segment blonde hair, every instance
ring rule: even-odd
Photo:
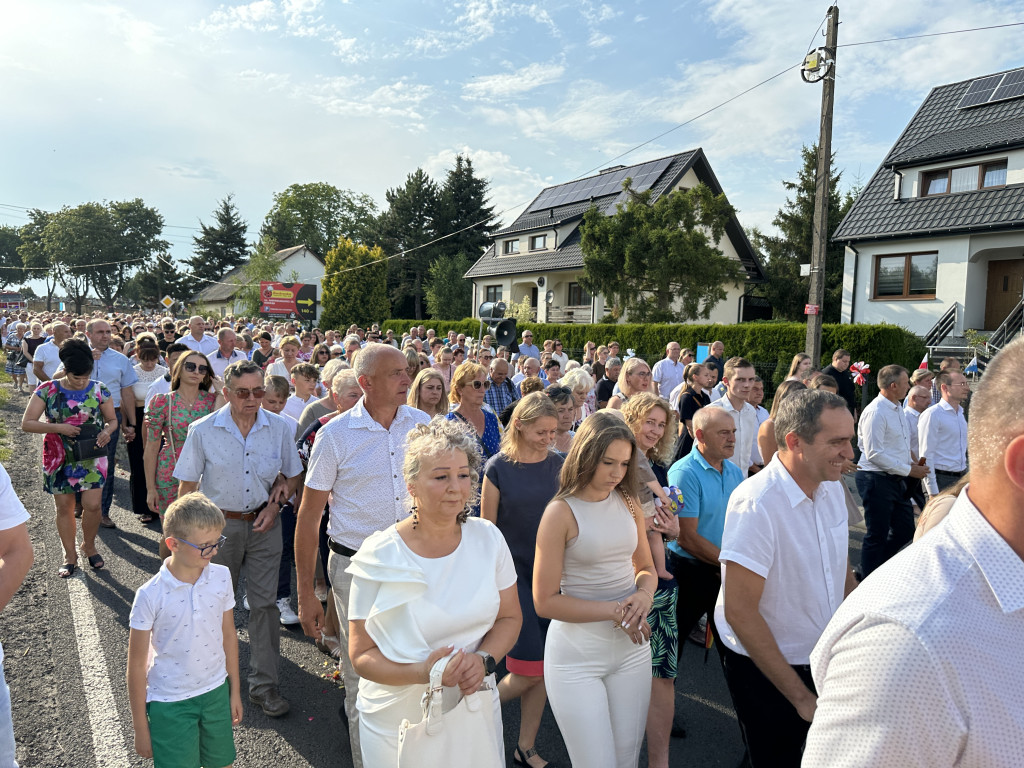
[[[513,410],[508,427],[502,435],[500,447],[501,452],[514,462],[519,462],[521,458],[522,440],[522,431],[516,428],[517,420],[522,425],[529,425],[541,418],[548,417],[557,419],[557,412],[554,404],[551,399],[541,392],[535,392],[525,396],[518,401]]]
[[[595,386],[592,375],[588,373],[582,367],[574,368],[559,379],[559,384],[569,388],[575,392],[580,391],[586,394],[593,390]]]
[[[416,408],[425,412],[432,416],[439,415],[443,416],[448,410],[445,405],[447,398],[447,389],[443,375],[437,369],[431,368],[426,368],[418,372],[409,390],[407,398],[407,404],[412,407]],[[420,390],[423,384],[430,379],[436,379],[441,383],[442,389],[442,396],[435,408],[437,409],[435,413],[430,413],[425,407],[420,405]]]
[[[544,382],[537,376],[529,377],[522,380],[519,385],[521,394],[524,398],[528,394],[536,392],[543,392],[544,388]]]
[[[297,337],[293,335],[289,335],[282,338],[279,344],[279,348],[282,348],[286,345],[292,345],[296,347],[301,349],[302,345],[300,341]]]
[[[481,365],[471,361],[467,361],[460,364],[455,370],[452,377],[451,390],[448,396],[451,403],[457,404],[461,402],[461,394],[460,390],[470,382],[476,379],[482,374],[487,377],[487,368]]]
[[[811,359],[809,355],[801,352],[795,355],[792,360],[787,377],[791,377],[796,376],[802,361],[806,359]]]
[[[576,495],[588,486],[609,446],[618,439],[627,442],[631,445],[631,459],[617,489],[628,496],[635,497],[638,484],[636,464],[636,442],[633,432],[618,413],[601,410],[595,413],[584,420],[573,441],[560,473],[560,487],[554,498],[561,499]]]
[[[660,464],[666,464],[674,458],[678,427],[676,412],[665,399],[648,392],[642,392],[633,396],[623,405],[621,412],[626,422],[635,435],[641,430],[644,421],[655,408],[660,408],[666,413],[666,423],[664,432],[660,440],[648,453],[647,457]]]
[[[626,360],[622,367],[619,378],[619,387],[623,394],[631,397],[634,390],[628,385],[627,380],[630,375],[638,368],[642,365],[650,369],[649,365],[643,359],[636,357],[631,357]],[[629,392],[625,391],[629,388]]]
[[[194,532],[201,529],[216,528],[223,529],[226,523],[222,511],[201,492],[196,491],[179,497],[169,505],[163,517],[163,530],[166,537],[186,539]]]
[[[457,520],[461,525],[468,517],[469,508],[476,504],[479,498],[479,471],[482,464],[482,457],[476,433],[470,426],[457,419],[450,420],[442,416],[435,416],[429,423],[418,425],[407,434],[403,469],[404,479],[408,485],[416,484],[425,462],[450,451],[459,451],[466,455],[470,469],[471,491],[465,509],[459,513]]]

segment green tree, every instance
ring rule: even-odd
[[[192,296],[189,279],[174,264],[168,254],[160,254],[158,258],[151,259],[126,282],[121,294],[123,298],[146,308],[164,310],[160,300],[167,294],[177,301],[184,301]]]
[[[282,192],[274,195],[274,203],[264,220],[261,230],[261,237],[271,237],[284,249],[303,244],[323,257],[342,237],[365,243],[374,225],[377,210],[375,202],[367,195],[341,189],[324,182],[291,185]]]
[[[214,223],[208,226],[200,220],[201,235],[193,236],[193,256],[185,261],[185,271],[189,273],[188,283],[180,298],[186,300],[208,285],[210,281],[220,280],[226,274],[246,261],[249,251],[247,240],[247,224],[241,217],[233,200],[233,195],[229,194],[219,204],[213,213]]]
[[[427,311],[431,318],[438,319],[457,320],[472,316],[472,283],[463,276],[472,266],[474,261],[462,252],[454,255],[442,255],[429,267],[427,286],[425,292]]]
[[[390,314],[390,305],[387,295],[387,265],[384,252],[378,247],[371,248],[344,238],[327,253],[325,261],[325,276],[322,282],[322,312],[319,324],[321,328],[344,328],[353,322],[364,326],[387,319]]]
[[[0,288],[5,288],[10,285],[16,285],[25,279],[25,269],[19,249],[22,245],[22,240],[18,229],[10,226],[0,226]]]
[[[755,289],[757,293],[770,299],[775,319],[804,320],[803,309],[809,295],[809,278],[800,276],[800,265],[811,263],[814,207],[817,167],[817,146],[803,146],[801,154],[803,162],[796,181],[784,181],[783,185],[789,194],[785,204],[779,210],[772,222],[780,234],[766,234],[756,229],[750,232],[751,243],[761,256],[768,281]],[[825,280],[825,297],[822,312],[824,323],[839,322],[842,299],[844,263],[844,245],[832,242],[832,236],[856,197],[856,189],[843,194],[839,191],[843,172],[835,170],[834,155],[830,162],[830,185]]]
[[[114,232],[109,211],[105,206],[98,203],[85,203],[74,208],[66,207],[52,214],[42,232],[42,244],[57,281],[66,292],[68,298],[75,303],[75,312],[80,314],[92,284],[92,280],[99,269],[94,265],[104,264],[117,258]]]
[[[256,247],[248,262],[242,267],[240,279],[242,286],[236,292],[234,297],[237,311],[244,315],[259,315],[261,304],[260,281],[278,281],[283,264],[273,255],[279,250],[277,242],[269,237],[263,237]]]
[[[108,239],[104,245],[97,240],[97,248],[104,248],[105,258],[94,263],[103,265],[94,270],[91,280],[92,288],[105,305],[112,306],[118,300],[125,285],[136,271],[150,261],[155,253],[164,251],[171,245],[160,237],[163,227],[163,218],[155,208],[147,207],[140,198],[127,201],[113,202],[106,206],[108,216],[105,229],[96,231],[96,237]]]
[[[457,154],[454,166],[448,172],[439,192],[436,229],[439,235],[448,236],[440,244],[440,251],[448,255],[465,254],[474,260],[481,255],[490,242],[489,232],[500,227],[494,212],[494,207],[488,205],[489,181],[475,175],[471,159]]]
[[[423,319],[425,290],[430,266],[441,251],[436,245],[426,245],[437,238],[440,190],[435,182],[420,168],[409,174],[404,185],[386,192],[386,198],[390,208],[379,217],[377,225],[377,241],[389,255],[402,254],[389,260],[388,289],[397,316],[407,316],[410,312],[415,319]]]
[[[743,278],[738,264],[726,256],[717,246],[734,211],[723,195],[715,195],[703,184],[661,196],[652,204],[652,190],[637,193],[632,190],[628,178],[624,184],[628,194],[625,204],[619,204],[614,215],[606,216],[593,206],[584,216],[581,226],[581,244],[584,257],[584,273],[579,282],[592,294],[603,294],[617,320],[627,311],[631,322],[685,322],[700,318],[708,318],[711,311],[726,296],[725,283],[740,283]]]
[[[23,225],[19,232],[23,244],[17,249],[26,268],[25,279],[39,279],[45,282],[47,293],[46,297],[47,311],[52,311],[52,300],[57,283],[56,274],[51,267],[51,261],[45,250],[42,234],[51,216],[49,212],[38,209],[30,209],[28,213],[30,220],[28,224]]]

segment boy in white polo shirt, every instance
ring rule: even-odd
[[[197,492],[180,497],[169,507],[163,519],[167,545],[171,553],[156,575],[138,589],[131,612],[127,675],[136,751],[141,756],[154,758],[155,768],[221,768],[232,765],[236,755],[231,726],[241,723],[242,709],[239,686],[238,646],[233,614],[234,598],[229,568],[209,562],[223,540],[224,515],[205,495]]]

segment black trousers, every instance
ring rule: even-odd
[[[861,572],[865,577],[885,562],[912,540],[915,526],[912,506],[906,495],[905,477],[861,470],[856,473],[856,485],[862,500],[867,531],[863,540],[861,559]]]
[[[948,472],[936,469],[935,472],[938,490],[940,493],[956,484],[960,480],[964,473],[954,472]]]
[[[135,436],[133,440],[126,443],[126,449],[129,461],[130,477],[129,481],[132,504],[132,511],[137,515],[154,514],[147,506],[147,487],[144,466],[144,450],[146,438],[144,426],[144,408],[136,407]]]
[[[668,566],[673,572],[678,584],[678,593],[676,612],[680,654],[685,644],[684,641],[702,615],[706,613],[717,647],[721,647],[714,621],[715,606],[721,586],[721,572],[719,567],[694,559],[681,557],[668,550]]]
[[[794,707],[762,672],[750,658],[726,648],[722,648],[722,662],[727,683],[747,749],[750,768],[799,768],[810,723],[801,718]],[[808,688],[816,693],[809,666],[792,666]]]

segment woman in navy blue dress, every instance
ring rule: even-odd
[[[534,609],[532,593],[533,573],[537,529],[545,508],[558,490],[563,457],[552,449],[558,426],[557,412],[549,397],[539,392],[526,395],[516,406],[502,440],[500,452],[488,460],[485,466],[481,500],[481,516],[495,523],[504,536],[510,550],[517,574],[517,586],[523,622],[518,640],[506,657],[506,666],[509,672],[497,685],[501,702],[521,698],[521,718],[518,741],[513,757],[513,765],[539,768],[546,763],[536,752],[534,745],[546,701],[546,693],[543,682],[543,654],[548,621],[537,616]]]

